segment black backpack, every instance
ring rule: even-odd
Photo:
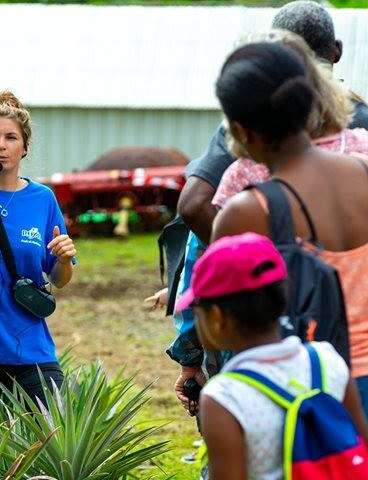
[[[323,261],[318,254],[321,250],[312,219],[302,199],[292,186],[280,179],[276,179],[253,186],[267,198],[269,211],[269,225],[271,237],[287,264],[289,280],[289,303],[285,317],[281,317],[282,336],[297,335],[304,341],[311,340],[330,342],[349,365],[350,363],[348,327],[343,294],[338,274],[334,268]],[[311,237],[308,241],[316,247],[316,251],[310,252],[305,250],[296,240],[292,216],[288,198],[282,185],[288,189],[297,200],[309,226]]]

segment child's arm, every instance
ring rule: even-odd
[[[367,419],[362,408],[359,393],[354,378],[350,377],[349,381],[346,388],[345,397],[343,403],[345,407],[352,417],[357,428],[362,438],[368,446],[368,426]]]
[[[208,452],[210,480],[247,480],[246,463],[246,448],[244,440],[244,432],[234,416],[207,395],[202,395],[200,402],[200,409],[201,431],[207,446]]]

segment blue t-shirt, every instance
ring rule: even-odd
[[[53,239],[53,226],[59,226],[61,233],[66,233],[65,223],[54,194],[48,187],[31,181],[27,179],[29,183],[24,189],[14,192],[0,191],[0,210],[5,207],[9,215],[2,218],[14,256],[18,275],[32,279],[38,286],[46,283],[43,272],[49,275],[56,262],[56,257],[50,254],[47,248],[48,243]],[[0,260],[0,365],[19,365],[54,362],[56,361],[55,345],[51,337],[46,321],[33,315],[15,302],[12,292],[12,281],[4,261],[1,255]]]

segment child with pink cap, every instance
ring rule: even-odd
[[[222,238],[211,245],[195,264],[190,287],[177,302],[175,310],[180,311],[192,306],[195,310],[197,331],[204,348],[211,350],[233,350],[236,354],[224,367],[222,371],[251,370],[266,377],[293,395],[311,389],[312,371],[308,353],[298,337],[290,336],[282,341],[279,332],[279,319],[285,310],[287,300],[286,293],[287,270],[282,257],[270,239],[254,233]],[[255,388],[228,376],[220,375],[213,378],[202,390],[200,402],[201,428],[208,450],[210,480],[244,480],[248,479],[267,480],[283,480],[282,442],[285,413],[283,409]],[[355,384],[344,361],[329,343],[312,343],[325,367],[326,392],[342,403],[351,415],[362,438],[368,443],[368,429]]]

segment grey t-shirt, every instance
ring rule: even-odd
[[[210,141],[206,151],[201,157],[190,162],[187,168],[186,173],[187,177],[192,176],[196,176],[201,178],[207,182],[216,190],[226,169],[235,161],[235,157],[230,153],[227,147],[225,138],[226,130],[223,124],[220,124]]]
[[[353,118],[351,123],[349,127],[352,128],[363,128],[367,130],[368,130],[368,107],[365,103],[359,102],[354,102],[355,104],[355,110]]]

